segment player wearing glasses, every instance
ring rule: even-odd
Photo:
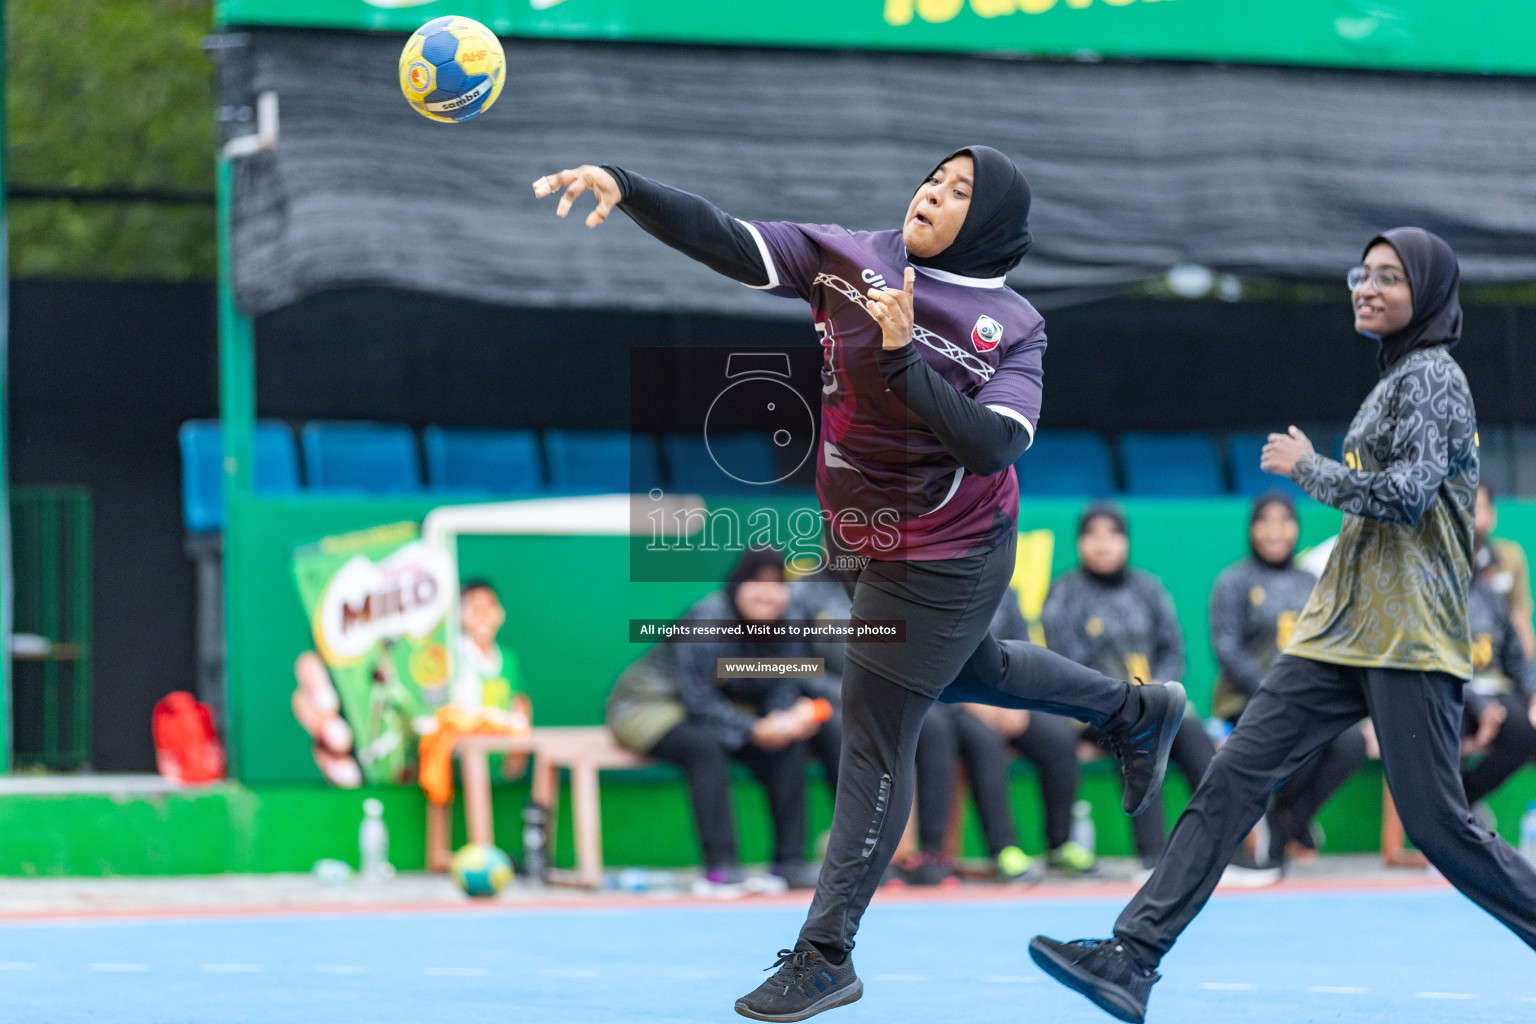
[[[1474,407],[1465,377],[1448,351],[1460,338],[1459,267],[1449,244],[1421,228],[1396,228],[1370,240],[1363,263],[1348,273],[1356,331],[1380,341],[1380,380],[1363,403],[1346,436],[1343,463],[1321,456],[1297,428],[1270,436],[1260,463],[1267,472],[1289,477],[1313,497],[1345,512],[1339,540],[1295,627],[1291,642],[1265,679],[1180,817],[1159,866],[1118,918],[1111,938],[1061,942],[1037,935],[1030,953],[1043,970],[1121,1020],[1141,1023],[1159,962],[1203,907],[1242,838],[1264,813],[1272,791],[1345,730],[1369,715],[1379,740],[1384,773],[1409,837],[1449,882],[1536,948],[1536,870],[1498,836],[1473,820],[1461,783],[1459,754],[1464,684],[1472,675],[1468,606],[1479,457]]]

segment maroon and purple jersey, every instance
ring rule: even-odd
[[[882,331],[867,309],[869,288],[901,287],[908,262],[900,231],[854,232],[838,226],[755,221],[747,225],[759,243],[770,279],[764,290],[810,302],[823,348],[821,432],[816,477],[819,500],[844,546],[879,559],[938,560],[989,549],[1017,527],[1018,483],[1013,467],[985,478],[968,474],[926,425],[889,391],[876,359],[882,348]],[[1023,424],[1032,442],[1041,405],[1045,336],[1042,315],[1000,279],[980,280],[915,266],[913,343],[926,363],[965,396]]]

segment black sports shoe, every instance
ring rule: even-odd
[[[1159,685],[1145,685],[1138,688],[1143,711],[1134,724],[1122,731],[1104,734],[1104,743],[1119,760],[1123,786],[1123,811],[1134,817],[1146,810],[1159,791],[1164,779],[1169,751],[1181,724],[1187,705],[1186,691],[1178,681]]]
[[[777,962],[768,970],[778,970],[756,989],[735,1003],[735,1011],[742,1016],[764,1021],[787,1022],[804,1020],[820,1012],[858,1000],[862,995],[862,981],[856,976],[850,955],[839,965],[830,963],[813,947],[802,940],[794,950],[780,949]]]
[[[1060,942],[1044,936],[1035,936],[1029,944],[1030,956],[1039,967],[1060,983],[1082,994],[1099,1007],[1120,1020],[1135,1024],[1144,1024],[1147,1001],[1151,988],[1160,978],[1159,973],[1141,968],[1115,939]]]

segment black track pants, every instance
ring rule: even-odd
[[[1359,768],[1366,758],[1365,735],[1359,726],[1345,730],[1277,790],[1267,816],[1270,834],[1270,864],[1281,863],[1287,843],[1302,837],[1309,830],[1313,820],[1327,801]]]
[[[1369,714],[1380,742],[1385,776],[1409,838],[1453,885],[1536,949],[1536,870],[1498,836],[1477,824],[1469,811],[1458,770],[1463,683],[1447,674],[1349,667],[1282,655],[1251,702],[1178,821],[1158,867],[1116,921],[1115,935],[1145,967],[1155,967],[1204,905],[1241,840],[1264,813],[1274,789],[1339,734]]]
[[[844,739],[829,847],[802,936],[833,962],[841,962],[852,948],[859,921],[891,859],[912,806],[915,751],[923,720],[935,698],[948,703],[974,702],[1065,714],[1113,731],[1131,725],[1142,708],[1132,685],[1111,679],[1030,643],[996,640],[986,631],[1012,575],[1016,537],[1011,532],[1003,544],[990,551],[945,561],[888,563],[870,560],[858,573],[853,590],[853,621],[902,620],[906,623],[904,644],[849,643],[843,685]]]

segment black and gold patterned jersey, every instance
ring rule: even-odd
[[[1181,679],[1185,667],[1183,643],[1173,603],[1160,581],[1154,575],[1131,568],[1119,583],[1107,583],[1078,568],[1054,580],[1041,612],[1048,649],[1115,679],[1157,682]]]
[[[1327,663],[1420,671],[1442,671],[1466,680],[1472,676],[1470,631],[1467,624],[1468,591],[1472,575],[1473,511],[1479,468],[1475,409],[1464,374],[1443,345],[1412,351],[1387,371],[1365,400],[1346,437],[1343,464],[1314,453],[1297,460],[1291,478],[1311,496],[1346,513],[1338,541],[1303,613],[1286,653]]]
[[[1212,713],[1218,718],[1236,719],[1292,637],[1301,612],[1317,580],[1312,574],[1294,566],[1276,567],[1251,556],[1228,567],[1217,578],[1210,598],[1209,621],[1211,637],[1219,670],[1213,698]]]

